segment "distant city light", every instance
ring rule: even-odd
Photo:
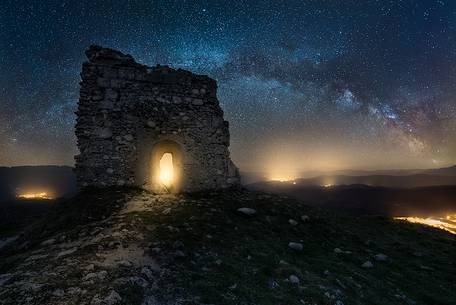
[[[448,215],[444,217],[438,218],[434,218],[428,217],[430,218],[410,217],[395,217],[395,219],[400,220],[404,220],[412,223],[416,223],[434,227],[437,228],[447,231],[453,234],[456,234],[456,214],[452,214],[454,215]]]
[[[45,199],[47,200],[52,199],[50,195],[46,192],[39,192],[35,193],[22,193],[17,195],[18,198],[21,199]]]

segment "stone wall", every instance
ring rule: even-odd
[[[240,180],[238,171],[229,157],[229,135],[228,122],[223,119],[223,113],[216,96],[217,83],[207,76],[199,75],[180,69],[176,70],[165,66],[150,67],[139,64],[130,56],[117,51],[92,45],[86,52],[89,61],[84,63],[82,69],[80,95],[77,114],[76,133],[80,154],[75,157],[77,178],[79,187],[95,186],[129,185],[155,189],[151,171],[154,165],[152,155],[162,143],[171,143],[180,150],[181,157],[179,185],[173,191],[194,191],[223,188],[238,185]]]

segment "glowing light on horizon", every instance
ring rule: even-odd
[[[421,224],[437,228],[447,231],[453,234],[456,234],[456,214],[452,214],[441,218],[434,218],[428,217],[430,218],[410,217],[395,217],[394,219],[398,220],[409,221],[408,222]]]
[[[52,199],[52,197],[46,192],[39,192],[37,193],[28,193],[18,194],[17,198],[18,197],[20,199]]]
[[[165,185],[167,187],[171,186],[172,182],[173,182],[174,176],[173,158],[171,153],[164,153],[160,161],[159,168],[160,166],[159,178],[161,183]]]

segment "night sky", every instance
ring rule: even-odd
[[[49,164],[73,165],[73,157],[77,152],[74,127],[81,64],[85,60],[84,51],[91,43],[118,49],[135,57],[137,61],[149,65],[164,64],[215,77],[219,85],[218,97],[230,123],[232,157],[241,170],[270,172],[291,175],[303,170],[418,168],[441,167],[456,163],[456,1],[385,1],[183,1],[38,1],[1,0],[0,8],[0,165]]]

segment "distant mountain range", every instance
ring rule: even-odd
[[[304,201],[309,205],[337,209],[345,212],[359,214],[374,214],[394,216],[400,216],[421,215],[426,217],[437,214],[456,213],[456,166],[447,168],[423,170],[360,171],[341,171],[337,173],[305,178],[301,178],[289,181],[264,181],[248,184],[246,188],[280,194],[284,194]]]
[[[66,166],[21,166],[17,167],[0,167],[0,202],[13,199],[21,192],[48,192],[52,194],[52,197],[61,197],[73,195],[76,191],[76,182],[72,167]]]
[[[390,170],[341,170],[328,172],[314,171],[301,173],[295,180],[304,185],[324,185],[331,184],[335,185],[362,184],[375,186],[396,187],[415,187],[424,186],[447,185],[456,185],[456,165],[451,167],[432,169],[412,169]],[[263,173],[243,172],[242,175],[244,184],[249,184],[264,181],[268,181],[267,175]]]
[[[456,166],[446,168],[432,169],[404,170],[389,170],[373,171],[351,170],[328,172],[311,172],[303,173],[302,177],[293,181],[300,186],[345,185],[362,184],[362,185],[386,187],[399,188],[405,188],[422,187],[444,185],[456,185]],[[52,192],[53,197],[61,197],[73,195],[76,191],[76,180],[73,172],[73,168],[68,166],[21,166],[17,167],[0,167],[0,201],[10,200],[16,197],[18,193],[30,190],[39,191],[47,191]],[[267,180],[261,174],[255,173],[242,173],[244,185],[256,181]],[[271,182],[263,182],[267,184]]]

